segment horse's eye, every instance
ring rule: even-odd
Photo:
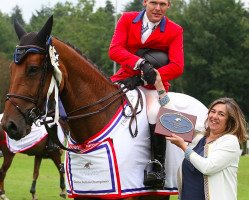
[[[40,68],[39,66],[32,65],[30,66],[29,66],[28,70],[28,74],[29,76],[33,76],[37,74],[38,72],[39,74]]]

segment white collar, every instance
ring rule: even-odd
[[[147,15],[145,11],[143,18],[143,26],[146,27],[148,23],[149,28],[153,29],[151,28],[155,27],[159,26],[158,25],[161,21],[161,20],[158,22],[154,23],[150,21],[149,20]]]

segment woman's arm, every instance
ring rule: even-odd
[[[208,157],[204,158],[195,153],[191,154],[190,157],[190,161],[195,167],[197,169],[201,172],[206,175],[211,175],[216,173],[228,167],[231,163],[237,159],[239,160],[240,152],[240,148],[238,140],[236,136],[230,135],[225,135],[217,140],[216,143],[211,145],[215,145],[212,150],[208,153]]]
[[[158,70],[154,69],[154,70],[156,73],[156,80],[154,85],[158,93],[159,97],[159,102],[162,107],[169,106],[170,100],[168,96],[162,81],[160,73],[159,74]]]
[[[167,137],[165,138],[172,142],[171,143],[175,144],[185,152],[185,157],[189,157],[189,160],[194,166],[197,169],[202,173],[206,175],[209,175],[214,174],[230,165],[233,160],[237,158],[239,158],[239,154],[240,150],[239,143],[237,137],[233,135],[227,135],[223,136],[216,141],[214,145],[212,150],[209,153],[207,158],[203,157],[199,155],[193,151],[191,151],[182,138],[172,133],[172,137]]]

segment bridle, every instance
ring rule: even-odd
[[[45,59],[42,65],[42,74],[37,92],[34,98],[30,98],[30,97],[18,94],[8,93],[6,99],[6,101],[10,101],[10,102],[18,111],[24,118],[27,124],[31,126],[31,125],[37,121],[37,119],[41,118],[42,114],[41,110],[39,108],[40,96],[44,88],[45,83],[45,79],[50,65],[50,62],[48,56],[47,50],[38,46],[34,45],[28,45],[26,46],[17,46],[15,50],[14,57],[14,61],[17,65],[21,64],[23,60],[28,53],[36,53],[45,55]],[[14,99],[19,99],[30,102],[30,103],[34,104],[34,107],[25,111],[22,110],[19,105],[12,100]]]

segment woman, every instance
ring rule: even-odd
[[[207,119],[205,123],[206,130],[204,135],[193,149],[185,143],[182,138],[174,134],[170,137],[165,138],[180,148],[185,152],[185,158],[179,171],[179,198],[182,200],[237,200],[237,174],[240,155],[240,146],[239,144],[246,140],[246,122],[243,114],[237,103],[232,98],[220,98],[212,103],[209,109]]]

